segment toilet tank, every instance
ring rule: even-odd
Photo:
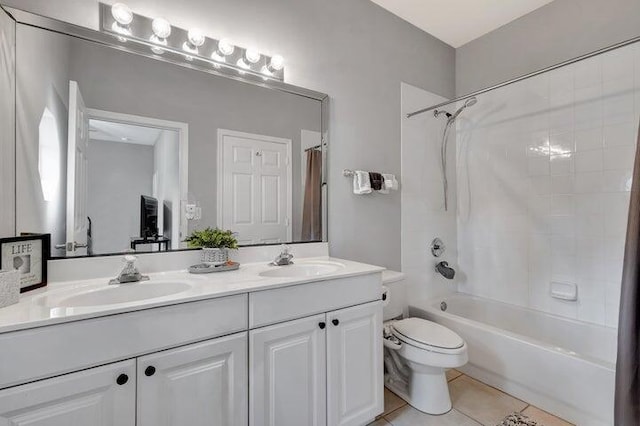
[[[384,304],[383,316],[385,321],[395,318],[404,314],[407,306],[405,275],[401,272],[386,270],[382,273],[382,284],[388,289],[387,298]]]

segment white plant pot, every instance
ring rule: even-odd
[[[220,265],[225,264],[228,260],[228,249],[224,248],[202,248],[201,253],[201,261],[206,264],[213,265]]]

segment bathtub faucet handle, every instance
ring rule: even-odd
[[[435,267],[435,270],[445,278],[449,280],[453,279],[455,276],[455,270],[449,266],[448,262],[444,261],[440,261],[442,262],[437,263]]]

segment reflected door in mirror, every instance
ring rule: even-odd
[[[243,245],[287,242],[292,240],[292,226],[291,219],[292,199],[291,140],[282,138],[219,129],[218,134],[219,157],[223,160],[219,166],[219,177],[221,184],[222,194],[218,194],[218,198],[221,202],[221,227],[236,232],[239,243]]]

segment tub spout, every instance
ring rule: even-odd
[[[453,268],[449,267],[448,262],[444,261],[442,261],[437,264],[435,268],[437,272],[443,276],[445,278],[450,280],[454,278],[455,274],[455,270]]]

